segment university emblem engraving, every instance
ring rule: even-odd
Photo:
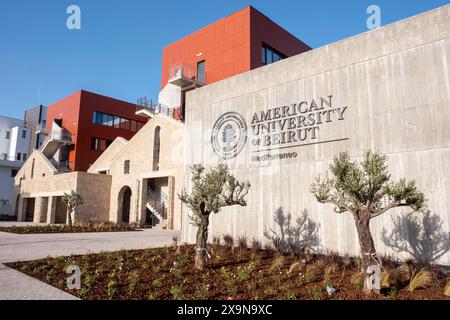
[[[247,125],[245,120],[241,114],[234,112],[227,112],[217,119],[213,127],[211,138],[211,142],[213,149],[218,156],[225,160],[234,158],[241,152],[245,145],[247,140]]]

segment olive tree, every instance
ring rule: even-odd
[[[333,162],[330,166],[331,178],[328,172],[325,177],[319,176],[312,185],[310,190],[318,202],[332,204],[336,213],[350,212],[353,216],[358,234],[362,258],[361,271],[365,273],[369,265],[373,264],[374,260],[379,261],[370,229],[370,220],[383,214],[389,210],[398,207],[409,207],[416,212],[422,210],[425,204],[425,197],[423,193],[418,191],[414,180],[408,181],[401,179],[395,183],[391,182],[390,176],[387,166],[387,157],[379,153],[367,151],[364,155],[361,163],[351,161],[347,152],[341,153],[335,157]],[[365,287],[367,291],[367,280]]]
[[[83,204],[82,198],[80,194],[72,190],[70,193],[64,193],[63,199],[63,203],[66,205],[67,211],[67,222],[69,226],[72,226],[72,221],[75,219],[72,219],[72,215],[79,206]]]
[[[204,270],[207,256],[207,251],[206,247],[208,236],[209,219],[211,213],[218,213],[221,208],[235,205],[246,206],[247,204],[245,198],[250,187],[250,182],[239,182],[234,176],[230,174],[227,165],[220,164],[206,172],[204,166],[196,164],[191,167],[192,177],[192,190],[189,195],[184,189],[179,197],[182,202],[185,203],[192,213],[189,216],[190,223],[197,226],[195,264],[195,268],[199,270]]]

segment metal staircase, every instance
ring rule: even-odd
[[[151,223],[152,227],[161,228],[167,228],[168,199],[168,196],[163,192],[158,192],[154,191],[151,187],[147,187],[147,208],[150,212]]]

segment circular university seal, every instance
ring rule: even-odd
[[[245,145],[247,140],[247,125],[242,115],[235,112],[227,112],[218,118],[213,127],[211,138],[212,147],[216,154],[223,159],[226,160],[234,158],[241,152]]]

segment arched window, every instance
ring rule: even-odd
[[[155,127],[154,135],[153,156],[153,171],[157,171],[159,170],[160,150],[160,126]]]

